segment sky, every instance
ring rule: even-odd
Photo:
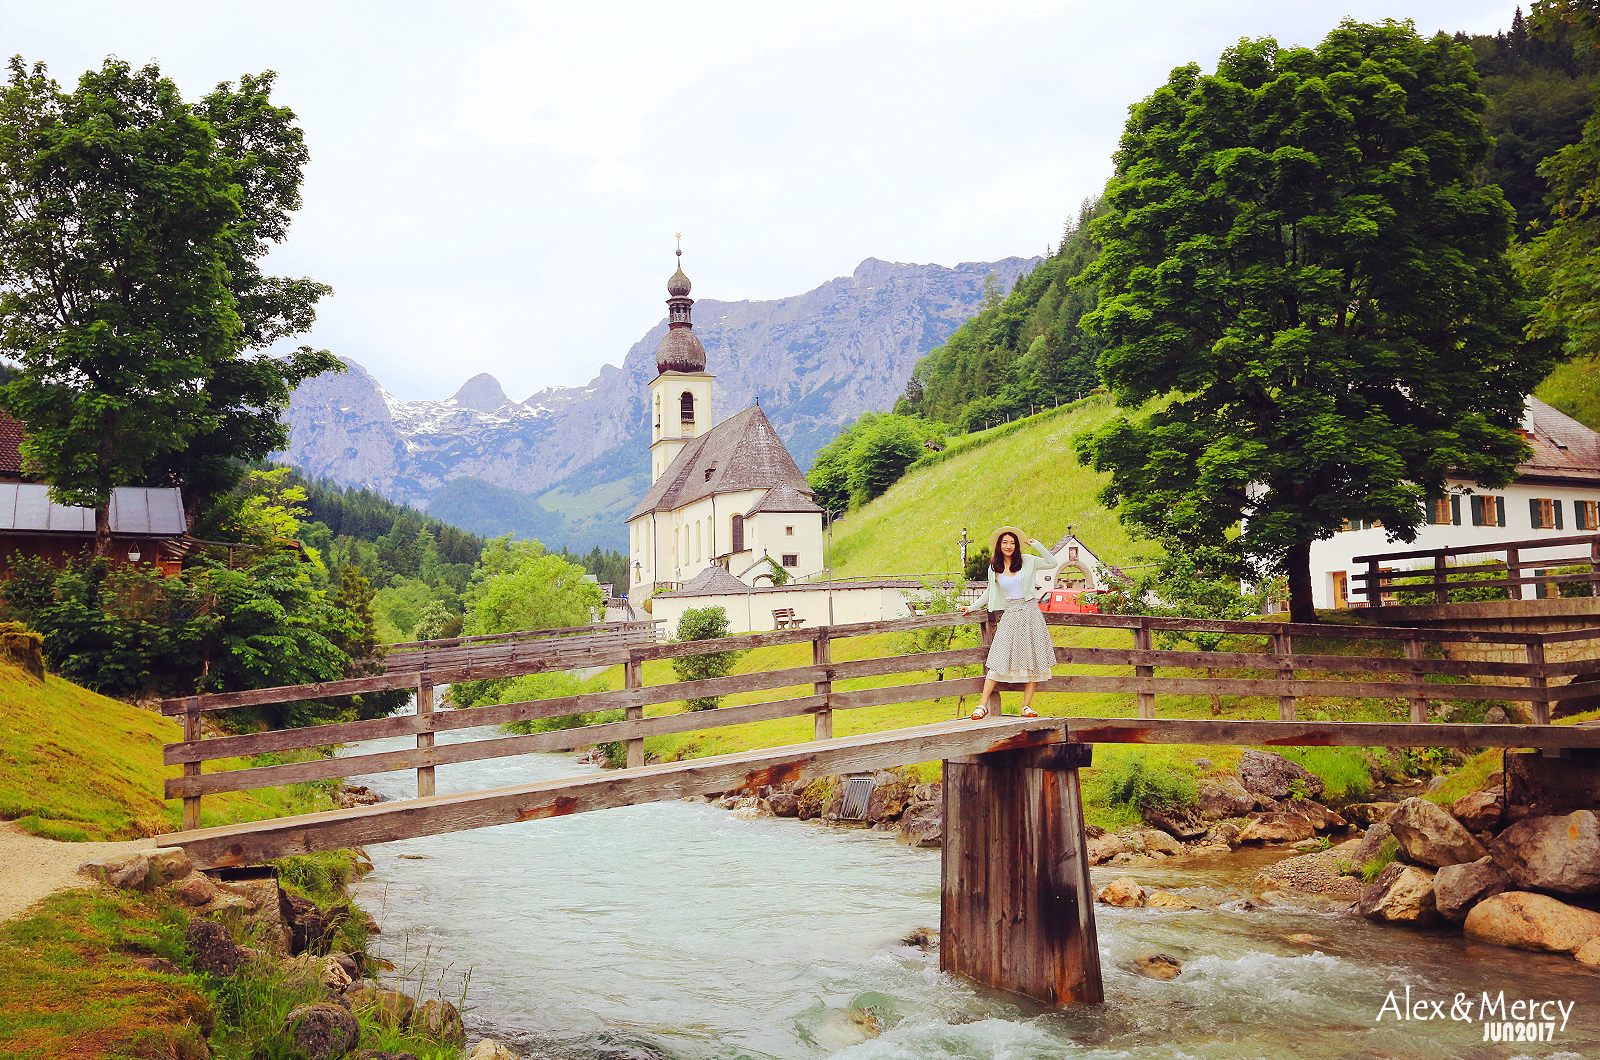
[[[294,228],[266,263],[272,273],[309,276],[334,287],[305,342],[362,363],[400,399],[447,398],[471,375],[490,371],[518,401],[547,386],[583,386],[662,318],[676,232],[696,296],[732,301],[794,295],[851,272],[863,258],[947,265],[1048,252],[1082,201],[1103,187],[1128,109],[1187,62],[1211,68],[1220,52],[1243,36],[1312,46],[1341,20],[1413,19],[1419,31],[1490,33],[1509,26],[1516,3],[1496,0],[1146,0],[1140,4],[1055,0],[806,0],[634,2],[300,2],[0,0],[0,44],[68,84],[111,54],[139,66],[154,60],[190,99],[245,72],[277,71],[274,100],[298,113],[312,155]]]

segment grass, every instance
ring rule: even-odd
[[[973,542],[986,546],[988,533],[1000,523],[1013,523],[1050,544],[1072,528],[1104,562],[1121,565],[1139,562],[1144,554],[1158,550],[1152,542],[1134,542],[1114,516],[1094,499],[1107,478],[1079,465],[1072,454],[1071,437],[1080,431],[1097,427],[1119,414],[1108,398],[1096,397],[983,432],[952,438],[948,450],[921,460],[888,492],[837,522],[832,554],[836,574],[841,577],[949,572],[959,568],[959,536],[964,526]],[[1003,490],[986,486],[1002,482]]]
[[[181,823],[181,801],[162,799],[162,785],[180,769],[162,763],[162,744],[182,740],[181,726],[167,718],[91,692],[52,675],[41,681],[8,664],[0,663],[0,699],[8,707],[0,716],[0,816],[34,834],[65,841],[122,840],[175,831]],[[202,825],[211,826],[328,809],[328,783],[208,796],[203,803]],[[236,759],[207,764],[207,772],[248,764]]]
[[[213,1018],[213,1008],[198,977],[171,977],[139,970],[132,961],[143,954],[181,960],[186,914],[125,893],[76,890],[53,894],[23,916],[0,924],[0,1003],[0,1057],[58,1060],[145,1058],[198,1058],[207,1055],[200,1030]]]

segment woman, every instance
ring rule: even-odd
[[[970,606],[962,605],[961,614],[986,607],[991,611],[1003,611],[986,660],[985,681],[980,702],[970,717],[977,721],[989,716],[989,698],[998,682],[1025,684],[1022,717],[1038,717],[1031,705],[1037,681],[1049,679],[1055,656],[1046,624],[1035,598],[1035,577],[1059,569],[1060,563],[1041,541],[1027,540],[1045,559],[1022,554],[1023,533],[1014,526],[1002,526],[991,537],[991,559],[987,589]]]

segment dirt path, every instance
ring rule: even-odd
[[[91,882],[75,874],[77,867],[84,862],[105,856],[155,848],[155,839],[120,842],[60,842],[29,835],[8,822],[0,821],[0,921],[9,919],[54,891],[79,886],[89,886]]]

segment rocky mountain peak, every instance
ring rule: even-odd
[[[461,406],[485,413],[494,413],[506,406],[514,404],[504,391],[497,379],[489,373],[479,373],[462,385],[450,400]]]

